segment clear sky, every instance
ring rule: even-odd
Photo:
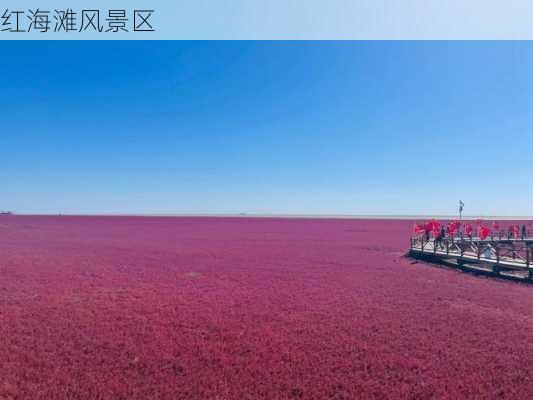
[[[468,215],[533,215],[533,43],[521,42],[1,42],[0,135],[0,209],[24,213],[257,213],[338,214],[453,214],[461,197]]]

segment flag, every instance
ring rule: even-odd
[[[453,235],[459,230],[460,226],[460,222],[456,220],[455,221],[451,221],[448,225],[448,232],[451,234],[449,235]]]
[[[489,228],[484,226],[480,226],[478,229],[478,234],[481,239],[485,239],[489,236],[491,231]]]
[[[415,223],[414,226],[414,233],[417,234],[424,233],[426,230],[426,228],[424,224],[419,223]]]
[[[441,224],[440,222],[434,219],[428,222],[428,223],[432,230],[439,229]]]
[[[434,236],[435,237],[439,236],[440,232],[440,222],[439,222],[434,219],[433,219],[426,223],[426,232],[432,232]]]
[[[464,204],[462,200],[459,200],[459,213],[461,214],[463,210],[464,206]]]

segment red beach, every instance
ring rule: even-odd
[[[338,399],[533,399],[533,380],[530,366],[533,359],[533,286],[440,268],[404,258],[414,221],[400,220],[273,218],[0,216],[0,400],[31,399]]]

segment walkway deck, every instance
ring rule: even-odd
[[[533,248],[533,235],[521,238],[493,237],[482,239],[478,237],[448,237],[438,240],[432,238],[427,239],[422,236],[411,237],[409,255],[416,258],[428,258],[433,261],[446,263],[468,268],[487,270],[497,275],[502,274],[506,275],[511,271],[522,271],[525,279],[531,280],[533,276],[533,264],[531,259]]]

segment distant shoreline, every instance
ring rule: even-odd
[[[4,214],[5,217],[22,216],[45,216],[86,217],[194,217],[217,218],[283,218],[306,219],[369,219],[402,220],[441,219],[445,220],[454,219],[458,219],[458,216],[450,215],[355,215],[333,214],[329,215],[323,214],[120,214],[116,213],[112,214],[54,214],[50,213],[44,214],[36,214],[14,213],[9,215]],[[462,220],[474,220],[478,219],[485,220],[533,220],[533,216],[463,216]]]

